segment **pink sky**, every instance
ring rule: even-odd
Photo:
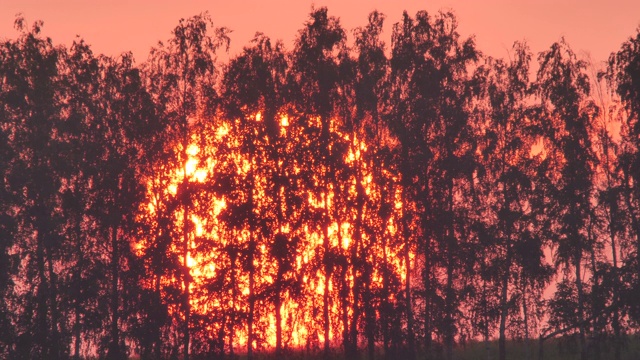
[[[150,48],[160,40],[168,39],[172,29],[181,17],[189,17],[208,9],[216,26],[225,26],[233,30],[230,54],[237,54],[249,41],[257,31],[262,31],[273,39],[282,39],[290,49],[298,31],[307,19],[312,6],[328,6],[330,14],[339,17],[343,26],[348,30],[365,24],[369,12],[376,9],[387,15],[385,39],[389,45],[391,24],[399,21],[405,8],[412,16],[421,8],[433,13],[440,9],[453,9],[458,16],[459,30],[463,36],[475,34],[479,48],[487,54],[504,58],[513,41],[526,39],[535,53],[544,50],[563,35],[579,55],[588,51],[596,62],[606,60],[610,52],[617,50],[622,42],[634,34],[640,23],[640,1],[636,0],[555,0],[492,0],[484,1],[462,0],[401,1],[363,0],[276,0],[272,1],[246,0],[221,1],[217,0],[136,0],[0,0],[0,38],[13,38],[17,35],[13,28],[15,14],[21,12],[29,23],[39,19],[44,21],[44,34],[53,38],[55,43],[69,45],[76,35],[80,35],[91,45],[95,52],[116,55],[124,51],[132,51],[138,62],[144,61]]]

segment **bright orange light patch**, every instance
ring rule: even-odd
[[[334,279],[335,273],[327,281],[323,269],[316,264],[322,261],[327,236],[330,250],[349,260],[355,245],[360,253],[367,246],[367,261],[387,263],[396,269],[397,277],[404,279],[406,266],[398,249],[390,247],[385,248],[360,227],[358,242],[354,238],[357,222],[378,219],[358,218],[356,210],[346,208],[337,210],[341,218],[335,218],[334,206],[345,206],[344,199],[335,198],[335,192],[346,191],[343,195],[355,199],[358,195],[358,188],[363,188],[366,196],[379,197],[371,168],[364,159],[368,149],[364,141],[354,136],[341,135],[349,145],[344,161],[345,165],[356,170],[344,189],[335,188],[330,182],[323,192],[305,194],[308,206],[319,211],[328,210],[332,220],[325,227],[307,224],[296,230],[289,218],[276,229],[287,237],[297,236],[301,238],[291,259],[293,267],[288,276],[303,287],[294,299],[288,291],[282,291],[280,304],[283,345],[300,349],[311,343],[323,343],[326,335],[333,342],[338,342],[343,327],[340,293],[347,293],[347,316],[352,317],[353,290],[356,273],[351,264],[335,265],[348,267],[344,280]],[[218,218],[227,205],[225,198],[213,198],[204,203],[195,202],[189,212],[189,243],[186,264],[193,279],[190,287],[192,312],[206,317],[209,313],[228,317],[230,313],[247,314],[250,292],[247,265],[243,264],[249,239],[258,241],[251,266],[255,269],[254,289],[271,288],[276,282],[278,264],[271,254],[274,235],[264,236],[257,232],[252,233],[248,227],[237,229],[221,222]],[[180,167],[170,171],[171,175],[166,181],[153,180],[149,182],[149,199],[174,198],[185,181],[194,184],[215,181],[216,167],[223,160],[215,158],[213,150],[199,148],[195,141],[184,151],[187,157]],[[275,348],[277,327],[274,302],[260,298],[256,303],[254,329],[261,334],[253,344],[253,348]],[[264,173],[251,171],[258,162],[245,156],[234,155],[231,160],[241,183],[250,175],[254,178],[254,202],[259,209],[272,209],[273,205],[266,196],[267,189],[272,185]],[[247,324],[245,319],[234,326],[232,345],[236,350],[246,348],[248,340]],[[230,126],[225,124],[215,129],[213,141],[240,147],[239,139],[230,138]],[[324,293],[329,291],[329,333],[325,335],[322,314]],[[384,236],[396,236],[396,221],[392,216],[386,223],[379,225]],[[383,287],[384,276],[380,269],[373,269],[370,287]],[[287,115],[281,115],[279,124],[282,136],[294,130]],[[154,215],[164,209],[156,200],[151,200],[144,206],[149,215]],[[172,215],[176,229],[182,229],[184,209],[178,207]],[[179,238],[170,246],[182,264],[184,249]],[[210,292],[203,290],[211,283],[225,284],[223,289]],[[263,120],[263,114],[259,112],[252,117],[257,123]],[[236,254],[229,252],[229,245],[242,250]],[[398,197],[395,210],[402,211]],[[211,328],[212,337],[220,329]],[[203,248],[200,241],[205,241],[209,244]],[[139,243],[139,250],[143,251],[144,244]]]

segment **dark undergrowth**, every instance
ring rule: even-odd
[[[561,338],[551,339],[544,342],[541,357],[539,340],[511,340],[507,342],[507,359],[524,360],[580,360],[577,338],[567,336]],[[454,350],[453,359],[458,360],[498,360],[498,341],[487,342],[473,341],[456,346]],[[325,360],[324,354],[320,351],[294,350],[290,349],[284,351],[281,356],[277,356],[273,353],[261,352],[254,354],[253,360],[274,360],[278,359],[289,360]],[[601,340],[597,345],[592,339],[589,343],[588,360],[614,360],[614,348],[615,344],[611,338]],[[630,335],[623,340],[620,346],[620,360],[640,360],[640,338],[636,335]],[[359,356],[355,359],[346,356],[337,349],[333,349],[328,360],[369,360],[369,357],[365,350],[361,349]],[[418,352],[417,360],[446,360],[445,352],[437,348],[428,354],[423,351]],[[400,360],[408,358],[406,354],[398,353],[385,357],[382,349],[376,349],[374,360]],[[191,360],[211,359],[247,360],[247,356],[243,354],[237,354],[233,356],[215,357],[192,355]],[[140,359],[136,356],[131,359]],[[599,344],[599,356],[597,346]]]

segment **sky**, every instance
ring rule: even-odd
[[[612,51],[616,51],[627,38],[634,36],[640,24],[640,1],[636,0],[442,0],[397,0],[393,1],[371,0],[276,0],[272,1],[246,0],[179,0],[0,0],[0,39],[14,38],[18,35],[13,26],[16,14],[21,12],[29,24],[36,20],[44,21],[43,33],[52,38],[55,44],[70,45],[77,34],[91,45],[94,52],[114,56],[126,51],[132,51],[137,62],[145,61],[150,49],[160,40],[167,40],[180,18],[186,18],[208,10],[216,26],[223,26],[232,30],[229,54],[221,57],[238,55],[259,30],[273,39],[282,39],[290,50],[299,31],[307,20],[312,7],[328,6],[329,14],[339,18],[342,25],[351,36],[351,29],[366,25],[368,13],[376,9],[386,14],[384,40],[390,46],[391,26],[400,20],[404,9],[412,16],[420,9],[433,14],[440,10],[453,10],[457,16],[460,34],[464,37],[474,35],[480,51],[494,57],[508,57],[513,41],[526,40],[534,53],[545,50],[563,35],[579,56],[588,56],[595,62],[605,61]]]

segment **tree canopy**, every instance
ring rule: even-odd
[[[275,353],[277,357],[415,358],[450,359],[467,343],[497,341],[497,358],[511,358],[506,340],[524,340],[528,357],[542,356],[545,340],[559,336],[582,359],[621,358],[627,341],[640,327],[640,30],[611,55],[606,64],[592,64],[575,53],[563,38],[535,57],[525,42],[515,42],[507,60],[484,55],[472,37],[462,37],[453,12],[403,14],[393,26],[389,45],[381,37],[386,15],[372,11],[364,25],[350,32],[324,7],[311,10],[291,49],[261,33],[225,63],[217,56],[228,47],[231,31],[214,24],[208,12],[180,20],[167,41],[158,43],[145,62],[136,65],[130,52],[115,58],[94,54],[90,45],[78,38],[68,49],[41,35],[42,21],[29,26],[20,16],[16,20],[17,38],[0,41],[0,295],[0,357],[5,358],[221,358]]]

